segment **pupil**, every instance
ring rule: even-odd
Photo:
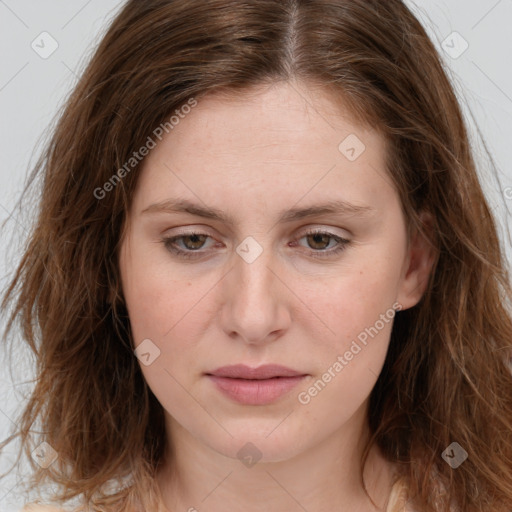
[[[320,243],[320,244],[322,243],[321,240],[323,238],[325,244],[325,239],[330,237],[327,236],[329,235],[321,234],[312,234],[314,235],[310,235],[314,240],[314,244]],[[320,238],[320,241],[317,239]],[[328,246],[328,242],[327,240],[327,244]],[[319,247],[314,247],[317,248]],[[321,247],[324,248],[326,247]]]
[[[195,246],[194,244],[198,243],[200,237],[204,237],[204,235],[199,235],[193,234],[195,235],[188,235],[185,239],[185,240],[190,239],[192,242],[193,247],[189,247],[189,248],[193,249],[197,249],[201,247],[202,243],[204,243],[204,240],[201,244],[201,242],[199,242],[199,247]],[[186,245],[188,246],[188,244],[184,244]]]

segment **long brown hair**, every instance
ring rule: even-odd
[[[2,309],[13,303],[4,339],[17,323],[36,360],[36,384],[19,421],[19,428],[2,446],[18,435],[33,469],[32,486],[48,481],[61,486],[63,500],[82,495],[97,510],[117,510],[141,504],[150,511],[158,498],[153,476],[164,454],[165,435],[162,408],[145,382],[135,355],[119,277],[118,250],[141,164],[125,165],[163,122],[170,132],[169,116],[189,102],[210,93],[242,94],[255,86],[296,79],[322,88],[348,108],[356,120],[379,131],[388,140],[387,170],[399,194],[410,233],[416,228],[427,236],[419,214],[428,211],[434,220],[432,239],[438,254],[425,295],[417,306],[396,315],[385,365],[370,396],[369,419],[372,434],[364,459],[375,442],[389,460],[398,463],[415,502],[425,511],[447,510],[450,501],[466,512],[510,512],[512,508],[512,377],[509,365],[512,350],[511,286],[494,219],[482,191],[460,107],[438,53],[420,23],[400,0],[129,0],[115,18],[69,98],[50,141],[30,176],[27,188],[42,175],[40,209],[17,270],[3,297]],[[43,436],[60,457],[44,470],[30,458],[32,427],[41,424]],[[455,441],[469,454],[466,460],[455,470],[440,455]],[[110,495],[103,485],[125,476],[129,483]],[[121,178],[106,184],[124,166]]]

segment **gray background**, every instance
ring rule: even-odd
[[[20,250],[7,235],[12,231],[24,235],[31,220],[31,211],[12,212],[29,170],[41,150],[42,137],[48,133],[46,129],[75,83],[77,77],[108,24],[123,2],[112,0],[0,0],[0,40],[2,49],[0,71],[0,110],[1,114],[0,137],[0,223],[9,218],[8,226],[2,234],[0,253],[0,284],[2,288],[12,275]],[[512,173],[509,163],[512,159],[512,74],[511,70],[512,50],[512,0],[408,0],[408,4],[419,17],[444,58],[467,118],[484,188],[500,225],[500,232],[509,262],[512,258],[508,226],[510,214],[508,210],[512,201]],[[6,355],[2,350],[0,369],[0,438],[5,438],[23,401],[21,393],[29,391],[30,385],[19,383],[31,377],[31,361],[25,352],[16,352],[13,376],[7,370]],[[0,511],[11,512],[18,511],[24,502],[18,494],[23,474],[13,474],[0,482]],[[493,180],[487,157],[481,145],[476,127],[478,127],[492,155],[499,174],[499,182]],[[0,472],[8,469],[16,443],[0,457]],[[454,53],[463,48],[461,40],[449,35],[457,31],[469,46],[461,55]],[[51,45],[59,44],[50,56],[44,54],[52,49]],[[2,328],[6,318],[0,318]]]

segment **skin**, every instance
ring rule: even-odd
[[[145,379],[165,411],[170,456],[157,477],[165,505],[169,510],[299,512],[384,510],[389,497],[394,469],[375,448],[371,451],[364,475],[368,491],[379,508],[373,507],[359,480],[360,458],[368,430],[366,418],[368,398],[382,368],[389,343],[392,321],[388,322],[307,405],[298,401],[299,392],[308,390],[349,349],[353,341],[398,302],[403,310],[415,306],[422,296],[434,257],[424,239],[415,235],[409,242],[398,195],[384,169],[385,141],[377,132],[354,123],[346,112],[319,91],[298,83],[282,83],[254,90],[241,97],[205,96],[146,157],[128,216],[119,259],[123,290],[136,346],[149,338],[161,353],[149,366],[141,365]],[[220,366],[239,363],[254,367],[269,363],[279,363],[309,375],[296,388],[269,405],[242,405],[221,394],[204,374]],[[322,203],[333,198],[374,208],[368,215],[323,214],[283,223],[277,221],[280,211]],[[232,216],[234,224],[185,213],[162,212],[142,213],[149,205],[171,198],[187,199],[201,206],[214,207]],[[202,257],[186,260],[172,253],[162,241],[162,236],[175,236],[197,231],[210,238],[180,239],[175,244],[186,252],[202,251]],[[367,148],[355,161],[350,161],[337,147],[349,134],[356,134]],[[304,235],[312,227],[350,240],[341,253],[316,258],[310,254],[330,251],[337,246],[336,239]],[[235,249],[248,235],[254,238],[264,251],[250,264]],[[258,463],[247,468],[236,454],[249,441],[262,455]]]

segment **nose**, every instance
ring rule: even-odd
[[[292,295],[286,286],[282,268],[278,269],[271,249],[265,249],[255,260],[245,259],[238,254],[234,254],[234,266],[224,279],[222,308],[220,315],[222,327],[228,336],[233,339],[239,339],[248,344],[263,344],[280,338],[287,330],[290,324],[290,310],[288,302]]]

